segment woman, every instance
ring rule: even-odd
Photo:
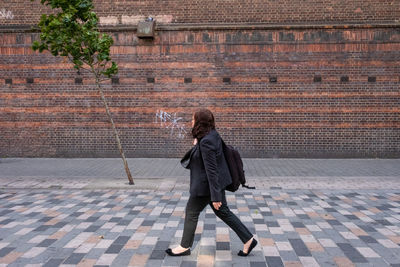
[[[227,205],[225,194],[225,188],[232,182],[228,167],[223,154],[221,137],[215,129],[215,123],[213,113],[206,109],[201,109],[194,114],[192,122],[192,135],[194,139],[194,147],[186,153],[181,162],[184,167],[190,169],[190,196],[186,207],[184,229],[181,244],[173,249],[169,248],[165,252],[171,256],[181,256],[190,255],[190,248],[193,243],[199,215],[209,203],[216,215],[228,225],[239,237],[244,244],[243,250],[239,251],[238,256],[247,256],[258,243],[253,236],[243,223],[231,212]]]

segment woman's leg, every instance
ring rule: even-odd
[[[237,216],[232,213],[227,205],[225,194],[224,190],[222,193],[223,198],[222,201],[222,205],[219,209],[219,210],[214,209],[212,202],[210,205],[212,208],[215,214],[231,228],[238,236],[244,244],[248,242],[248,241],[252,239],[253,235],[248,229],[240,220]]]
[[[190,197],[186,206],[185,215],[185,220],[183,234],[181,242],[181,246],[184,248],[190,248],[193,244],[196,229],[199,215],[207,205],[210,201],[210,197],[209,196],[205,197]]]

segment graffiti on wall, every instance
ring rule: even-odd
[[[156,114],[156,123],[158,123],[159,122],[161,126],[170,129],[170,135],[172,136],[176,135],[179,138],[184,138],[187,133],[186,129],[185,131],[185,126],[183,122],[179,122],[183,119],[180,117],[176,117],[176,113],[172,114],[169,113],[161,110],[158,110]]]
[[[13,13],[10,11],[3,8],[1,9],[0,10],[0,18],[7,19],[13,19],[14,17]]]

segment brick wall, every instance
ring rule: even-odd
[[[371,22],[399,22],[400,1],[396,0],[318,0],[241,0],[204,0],[200,1],[188,0],[165,0],[131,1],[95,0],[94,3],[98,14],[110,23],[136,23],[138,18],[151,15],[157,18],[159,22],[166,23],[256,23],[264,22],[281,24],[304,23],[356,22],[360,23]],[[7,0],[0,3],[0,10],[10,11],[14,19],[3,19],[0,12],[0,23],[9,25],[34,24],[39,20],[41,14],[49,10],[39,4],[39,0],[32,2],[28,0]]]
[[[356,1],[299,1],[264,1],[266,6],[253,9],[248,5],[224,9],[225,16],[220,17],[221,8],[208,13],[192,4],[174,8],[175,1],[165,1],[166,5],[159,9],[151,7],[152,1],[131,1],[129,8],[125,8],[126,2],[117,2],[111,9],[109,1],[102,1],[102,6],[97,5],[99,14],[109,20],[102,24],[111,24],[115,15],[120,22],[124,15],[131,22],[149,13],[159,16],[161,24],[201,22],[209,22],[209,30],[189,26],[179,30],[158,30],[154,41],[137,39],[134,29],[110,29],[116,43],[112,48],[112,57],[119,65],[120,72],[114,80],[103,84],[127,157],[180,157],[190,146],[191,140],[184,132],[190,133],[191,113],[200,107],[210,108],[216,116],[218,130],[226,141],[238,147],[245,157],[400,157],[400,29],[394,25],[396,1]],[[55,157],[117,157],[118,153],[108,120],[92,79],[87,73],[78,74],[65,60],[46,54],[35,53],[30,49],[31,41],[39,36],[28,30],[18,32],[19,26],[27,27],[41,11],[28,1],[24,8],[20,1],[11,1],[15,5],[5,6],[6,10],[13,8],[13,19],[0,19],[0,70],[0,156]],[[287,23],[321,23],[325,19],[336,23],[359,22],[368,25],[373,22],[392,22],[392,27],[383,26],[328,29],[303,26],[298,29],[280,27],[274,28],[212,29],[213,23],[234,22],[242,26],[244,22]],[[209,1],[210,8],[222,1]],[[308,13],[314,10],[313,17]]]

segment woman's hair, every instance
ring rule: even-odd
[[[207,109],[200,109],[194,113],[194,125],[192,129],[192,134],[193,138],[195,138],[200,139],[206,135],[213,129],[215,129],[215,122],[214,117],[211,111]]]

